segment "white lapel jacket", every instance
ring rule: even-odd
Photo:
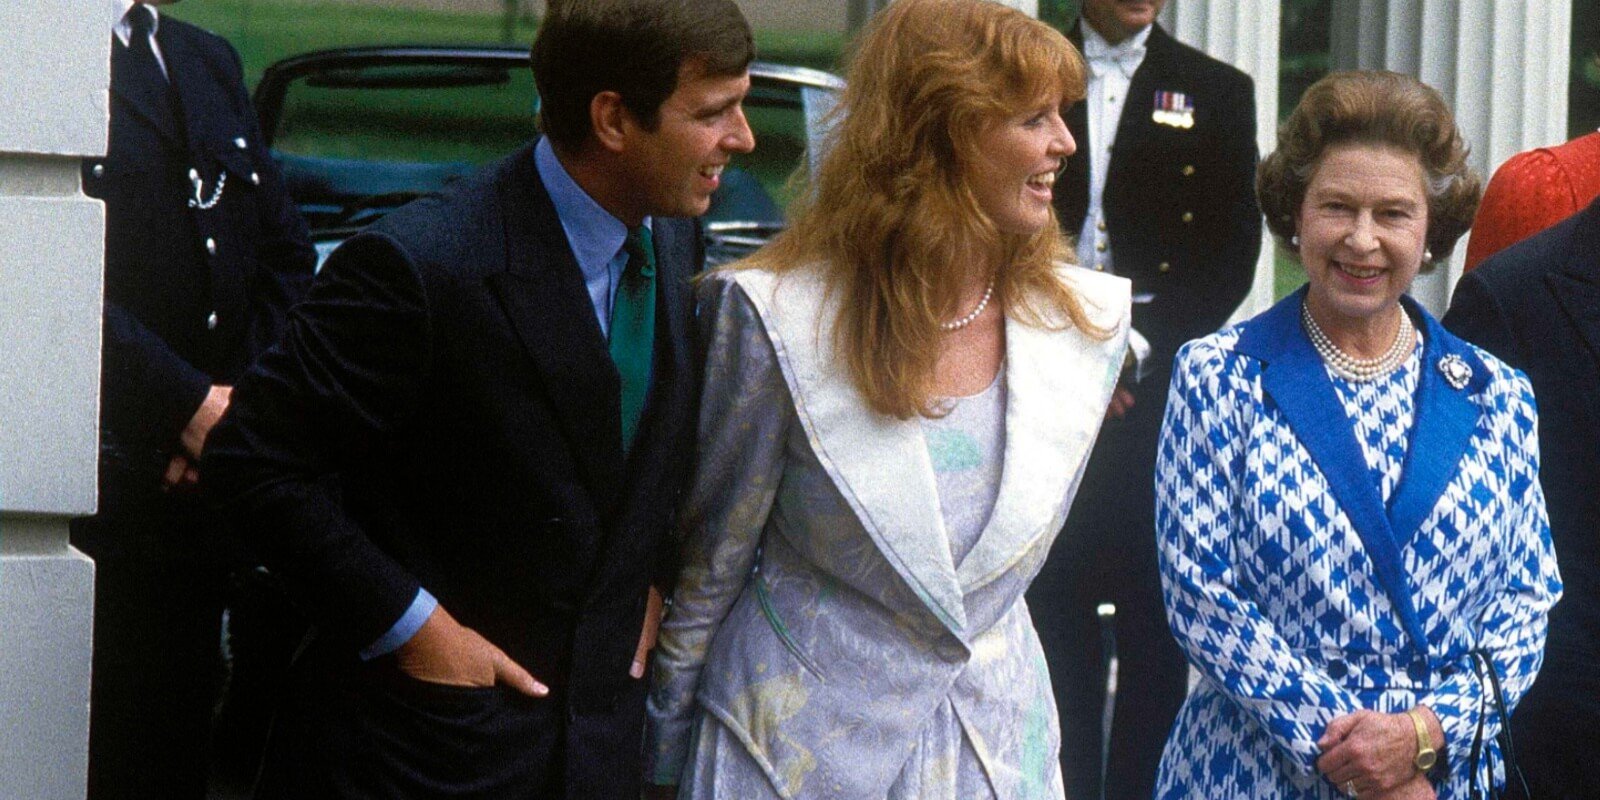
[[[999,797],[1046,797],[1060,741],[1048,674],[1023,596],[1062,525],[1102,421],[1126,348],[1130,293],[1128,281],[1062,265],[1093,323],[1111,333],[1100,339],[1064,324],[1058,331],[1006,319],[1004,466],[994,511],[973,550],[957,565],[951,552],[921,423],[870,412],[831,347],[836,307],[816,267],[776,275],[759,269],[717,273],[702,285],[700,323],[708,353],[696,475],[684,518],[684,565],[659,647],[651,696],[650,780],[675,784],[687,757],[695,713],[710,714],[737,737],[770,779],[775,794],[787,798],[882,798],[904,763],[919,730],[937,705],[950,700]]]

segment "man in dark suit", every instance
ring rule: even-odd
[[[1080,148],[1058,183],[1056,212],[1065,231],[1076,236],[1080,264],[1131,278],[1134,296],[1133,326],[1150,346],[1138,379],[1119,386],[1062,536],[1027,597],[1049,661],[1063,731],[1062,766],[1068,796],[1091,798],[1105,797],[1148,800],[1160,752],[1186,691],[1187,666],[1165,623],[1154,543],[1153,467],[1172,360],[1180,344],[1219,329],[1249,291],[1261,241],[1261,222],[1253,191],[1256,129],[1252,81],[1241,72],[1178,42],[1154,22],[1165,0],[1084,0],[1081,19],[1069,35],[1084,52],[1090,71],[1087,98],[1070,109],[1066,121]],[[1113,603],[1118,686],[1108,749],[1103,728],[1107,660],[1096,609]]]
[[[242,80],[239,57],[224,40],[140,4],[122,0],[112,42],[108,155],[83,163],[83,190],[104,202],[106,218],[99,511],[72,524],[72,542],[96,561],[95,638],[92,679],[89,798],[203,798],[210,718],[218,687],[220,630],[226,572],[233,563],[217,518],[195,495],[197,457],[210,429],[227,405],[230,386],[256,355],[278,337],[288,308],[310,282],[315,257],[305,228],[262,141]]]
[[[645,656],[660,614],[657,594],[673,573],[668,530],[690,466],[697,387],[691,343],[692,277],[704,254],[696,223],[731,156],[754,147],[742,110],[753,50],[749,28],[732,0],[585,0],[551,4],[532,49],[544,138],[435,197],[407,206],[345,243],[330,257],[280,343],[237,385],[230,414],[211,436],[203,467],[268,564],[303,602],[319,633],[298,660],[258,794],[284,798],[638,798],[641,786]]]
[[[1553,540],[1566,590],[1551,613],[1544,663],[1536,681],[1512,714],[1512,729],[1516,752],[1532,798],[1600,798],[1600,771],[1595,770],[1595,754],[1600,751],[1600,203],[1599,199],[1566,220],[1496,254],[1461,279],[1444,322],[1448,328],[1527,374],[1538,400],[1541,485],[1544,489]],[[1509,796],[1523,797],[1521,784],[1513,778],[1508,783]]]

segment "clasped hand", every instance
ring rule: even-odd
[[[1415,758],[1418,751],[1416,730],[1407,713],[1385,714],[1368,710],[1361,710],[1333,719],[1317,744],[1323,751],[1317,762],[1317,769],[1344,794],[1354,789],[1354,796],[1375,800],[1432,800],[1437,794],[1426,776],[1415,767]]]
[[[199,476],[197,466],[209,433],[226,411],[231,401],[231,386],[213,385],[209,389],[205,398],[178,436],[182,451],[172,454],[162,478],[162,489],[166,491],[190,489],[198,484]]]

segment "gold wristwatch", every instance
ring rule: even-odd
[[[1413,763],[1419,771],[1426,773],[1435,766],[1437,759],[1437,753],[1432,745],[1426,724],[1421,714],[1415,708],[1405,711],[1413,723],[1417,734],[1418,744],[1418,750]]]

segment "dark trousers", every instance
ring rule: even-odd
[[[230,576],[230,591],[224,638],[227,659],[222,697],[213,726],[213,763],[211,779],[212,793],[232,797],[247,796],[260,771],[267,736],[287,689],[287,682],[293,658],[306,639],[309,624],[290,600],[280,582],[261,567],[236,570]]]
[[[92,660],[88,792],[89,800],[199,800],[205,796],[211,715],[219,687],[221,613],[225,595],[222,559],[213,547],[216,528],[194,499],[139,492],[124,492],[102,480],[102,514],[72,523],[72,543],[95,560],[94,642]]]
[[[1514,778],[1508,779],[1506,797],[1511,800],[1591,800],[1600,796],[1600,688],[1600,660],[1589,654],[1562,649],[1557,645],[1547,649],[1546,660],[1536,680],[1512,713],[1512,730],[1519,763],[1529,790],[1526,794]],[[1560,634],[1553,631],[1551,639],[1554,643]]]
[[[401,674],[390,657],[363,664],[332,646],[319,642],[312,645],[294,667],[289,695],[272,731],[257,800],[403,800],[449,797],[464,800],[545,800],[549,798],[637,799],[640,792],[644,713],[644,682],[632,682],[612,712],[601,717],[573,714],[559,691],[545,698],[529,698],[504,687],[478,688],[445,686],[417,681]],[[599,763],[606,760],[571,756],[570,748],[587,748],[589,736],[606,745],[598,750],[617,752],[616,742],[626,740],[627,763]]]
[[[1153,793],[1155,773],[1167,735],[1187,692],[1187,664],[1166,623],[1156,560],[1153,483],[1154,461],[1164,394],[1151,386],[1125,419],[1108,422],[1098,441],[1064,530],[1026,597],[1048,661],[1062,729],[1061,765],[1067,796],[1092,800],[1102,797],[1120,800],[1149,800]],[[1103,602],[1116,605],[1113,627],[1118,671],[1109,745],[1104,728],[1108,653],[1096,610]]]

